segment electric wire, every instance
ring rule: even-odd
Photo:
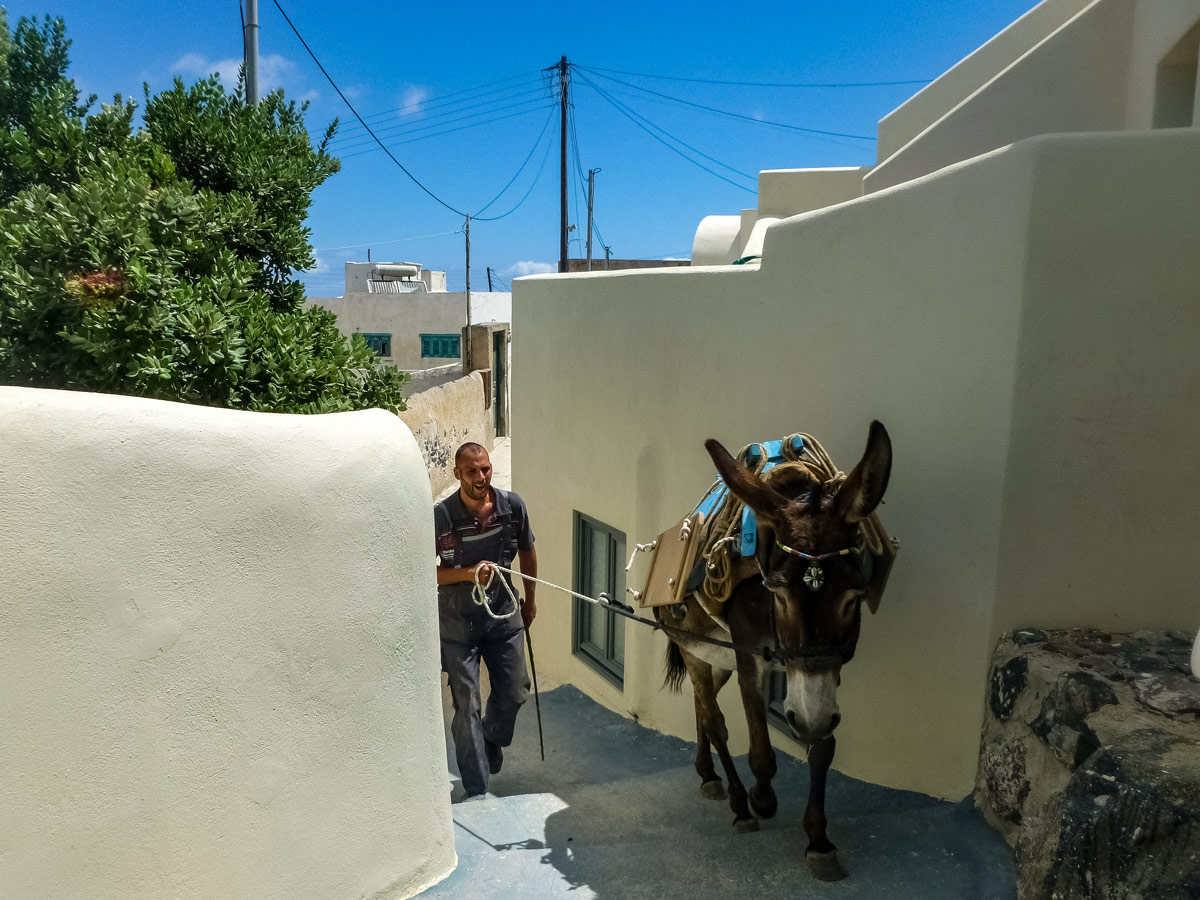
[[[354,245],[346,245],[337,247],[315,248],[313,253],[326,252],[331,252],[350,249],[357,249],[368,246],[372,247],[398,243],[415,241],[453,235],[460,232],[456,231],[443,232],[397,239],[365,241]]]
[[[470,215],[458,209],[440,197],[427,187],[400,162],[374,133],[321,63],[284,10],[278,0],[271,0],[313,61],[360,123],[393,162],[425,193],[440,205],[462,217]],[[533,184],[524,196],[513,208],[498,216],[486,217],[478,217],[478,221],[495,221],[513,213],[524,201],[532,191]]]
[[[547,108],[554,109],[557,104],[548,104],[548,105],[508,114],[463,125],[430,134],[394,142],[389,145],[394,148],[407,144],[442,136],[448,134],[518,117]],[[356,152],[338,154],[338,158],[343,160],[365,155],[377,151],[380,147],[374,146]]]
[[[581,160],[574,105],[572,103],[568,118],[570,139],[573,149],[575,169],[582,188],[586,190],[587,180],[584,174]],[[592,230],[601,246],[606,246],[599,229],[593,209],[592,220]]]
[[[756,177],[727,164],[707,154],[670,133],[630,107],[613,97],[593,82],[587,81],[586,76],[582,76],[591,87],[628,115],[644,123],[654,130],[719,166],[748,180],[757,181]]]
[[[749,188],[737,183],[715,171],[689,156],[650,129],[649,124],[668,137],[697,154],[751,181],[757,181],[754,177],[725,164],[702,152],[650,122],[615,99],[586,76],[581,74],[580,78],[610,104],[653,138],[686,160],[717,178],[733,186],[749,193],[756,193],[755,189]]]
[[[534,188],[538,184],[543,173],[547,162],[550,156],[550,150],[553,145],[553,140],[547,140],[546,149],[537,173],[524,194],[513,206],[503,213],[489,217],[480,217],[478,221],[492,222],[501,220],[514,213],[522,206],[532,193]]]
[[[546,133],[550,123],[553,118],[553,107],[528,154],[522,162],[517,171],[498,193],[486,204],[477,212],[481,213],[484,212],[500,199],[500,198],[517,179],[528,163],[541,143],[543,137]]]
[[[438,127],[478,116],[484,116],[533,102],[543,98],[533,96],[542,94],[541,86],[515,94],[459,108],[421,118],[416,118],[383,127],[376,127],[374,131],[376,135],[405,134]],[[330,146],[343,145],[349,142],[362,141],[366,136],[360,132],[336,138]],[[477,110],[462,116],[468,109]],[[512,103],[504,103],[511,100],[517,101]]]
[[[767,125],[809,134],[869,141],[875,141],[876,137],[817,129],[760,119],[748,115],[720,109],[670,95],[602,74],[598,72],[592,72],[597,76],[606,80],[677,103],[709,112],[761,125]]]
[[[337,84],[325,69],[277,0],[271,0],[319,69],[353,114],[389,157],[421,190],[443,207],[460,216],[468,215],[450,204],[444,200],[427,187],[408,170],[375,135]]]
[[[385,118],[397,113],[408,115],[404,111],[416,106],[420,107],[420,112],[441,108],[447,106],[457,106],[468,100],[490,95],[512,89],[508,87],[494,87],[522,78],[529,79],[530,74],[538,75],[536,73],[524,73],[501,80],[440,95],[389,109],[364,115],[364,119],[371,121]],[[350,123],[349,127],[358,128],[357,123]],[[495,88],[486,92],[483,88]],[[453,97],[460,97],[456,100],[449,100]],[[461,96],[474,94],[475,96]]]
[[[446,128],[444,127],[469,119],[474,119],[481,115],[489,115],[521,107],[528,107],[525,111],[533,111],[542,109],[546,105],[544,101],[532,100],[525,100],[506,106],[499,107],[486,113],[477,113],[449,120],[432,125],[426,125],[400,131],[389,137],[387,144],[394,146],[407,141],[398,141],[392,139],[406,137],[431,129],[445,129],[435,133],[440,134],[459,129]],[[369,139],[355,143],[339,146],[331,146],[331,152],[349,152],[375,143]],[[497,120],[493,118],[485,120],[481,120],[475,124]],[[378,132],[377,136],[382,138],[383,132]]]
[[[731,86],[785,88],[823,89],[864,88],[929,84],[933,79],[868,82],[816,83],[759,82],[755,81],[736,81],[661,75],[598,67],[584,67],[577,63],[573,65],[595,72],[607,72],[629,76],[683,82]]]

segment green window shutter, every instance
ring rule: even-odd
[[[625,592],[624,569],[625,537],[623,533],[581,513],[575,512],[574,584],[576,592],[595,598],[602,592],[614,599],[622,599]],[[575,597],[573,615],[573,652],[617,686],[623,685],[624,641],[625,618]]]

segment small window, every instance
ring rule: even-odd
[[[368,348],[378,356],[383,357],[392,357],[392,352],[391,345],[393,336],[389,333],[363,333],[362,336],[366,343]]]
[[[625,535],[583,514],[575,512],[574,586],[577,593],[596,598],[602,591],[613,599],[622,600],[625,592],[624,569]],[[624,617],[575,597],[574,604],[573,652],[620,688],[623,683],[625,624]]]
[[[448,358],[458,358],[460,354],[460,336],[456,334],[420,334],[421,357]]]

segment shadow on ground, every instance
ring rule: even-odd
[[[807,767],[780,753],[776,786],[780,801],[778,816],[762,823],[760,832],[735,836],[727,802],[703,800],[694,768],[695,745],[651,731],[598,705],[571,686],[563,686],[541,694],[546,760],[540,761],[533,699],[521,713],[515,745],[507,751],[503,771],[492,779],[490,796],[452,806],[459,866],[449,878],[420,896],[479,900],[553,897],[670,900],[677,898],[849,898],[1009,900],[1017,895],[1012,857],[1002,839],[987,826],[968,801],[954,805],[919,794],[880,788],[831,772],[828,798],[829,832],[851,877],[833,885],[812,880],[804,864],[805,837],[801,822],[807,791]],[[744,778],[749,776],[744,756],[737,761]],[[450,772],[456,772],[451,749]]]

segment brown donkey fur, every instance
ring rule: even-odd
[[[771,783],[776,771],[775,753],[770,742],[764,686],[768,670],[785,670],[788,684],[784,715],[796,738],[809,747],[810,792],[803,822],[809,841],[805,854],[812,874],[827,881],[846,877],[826,832],[824,805],[826,778],[836,749],[833,731],[841,719],[835,701],[841,666],[854,655],[869,578],[859,553],[808,560],[860,546],[859,523],[871,514],[883,498],[890,474],[892,455],[888,431],[878,422],[872,422],[863,458],[836,490],[820,482],[803,466],[780,466],[759,477],[740,464],[714,439],[705,445],[729,490],[757,513],[759,529],[758,563],[762,573],[737,583],[725,607],[727,633],[690,594],[681,611],[656,606],[654,615],[670,629],[667,684],[678,689],[686,671],[694,690],[698,751],[696,762],[704,796],[720,800],[725,794],[710,753],[715,747],[725,774],[736,831],[757,830],[756,816],[770,819],[778,805]],[[728,733],[716,695],[735,669],[749,729],[749,765],[756,782],[748,792],[737,773],[727,745]],[[730,641],[744,649],[734,650],[679,636],[680,631]]]

